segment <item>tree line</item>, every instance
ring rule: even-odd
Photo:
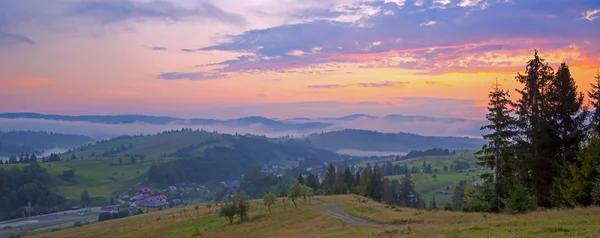
[[[369,163],[365,168],[358,169],[353,172],[349,167],[336,169],[334,165],[330,163],[321,183],[319,177],[311,172],[305,178],[300,174],[297,179],[297,184],[304,185],[312,190],[316,194],[326,195],[341,194],[356,194],[366,196],[380,202],[402,206],[420,208],[426,208],[426,203],[416,191],[411,175],[411,170],[405,169],[403,174],[399,180],[386,178],[378,164],[372,167]],[[300,188],[292,187],[292,192]]]
[[[57,195],[57,191],[54,177],[38,164],[34,162],[29,165],[22,168],[13,167],[9,171],[0,167],[0,220],[20,217],[28,215],[34,215],[30,211],[44,212],[59,211],[67,208],[74,204],[68,201],[63,196]],[[28,208],[30,203],[31,209]]]
[[[480,203],[479,210],[494,212],[524,212],[541,207],[545,208],[600,205],[600,73],[596,76],[588,95],[591,107],[584,105],[584,94],[578,88],[567,64],[561,63],[556,70],[540,57],[536,49],[533,59],[528,61],[524,73],[520,73],[515,77],[522,87],[516,91],[519,96],[516,100],[511,100],[509,91],[501,88],[497,83],[489,93],[488,112],[486,116],[490,124],[480,128],[490,133],[483,135],[487,142],[477,154],[481,165],[493,169],[495,173],[484,176],[486,183],[476,189],[470,197],[473,203]]]

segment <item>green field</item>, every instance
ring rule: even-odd
[[[438,173],[435,180],[431,174],[411,174],[417,192],[420,193],[427,202],[431,201],[435,196],[436,203],[441,207],[445,203],[451,201],[455,186],[461,181],[463,180],[467,181],[467,186],[470,186],[472,182],[479,178],[482,173],[481,172],[455,173],[450,172],[446,173]],[[396,176],[388,176],[389,180],[397,179],[399,180],[403,176],[400,175]],[[436,192],[443,191],[448,192],[448,194],[441,194]]]
[[[121,189],[125,186],[130,184],[132,185],[136,183],[141,174],[145,173],[158,158],[147,158],[142,162],[138,160],[135,164],[131,164],[129,158],[122,157],[108,158],[73,161],[43,163],[39,164],[50,173],[62,177],[62,173],[71,169],[75,170],[75,176],[74,181],[64,181],[57,178],[59,193],[67,198],[74,199],[79,199],[81,194],[84,190],[88,190],[90,197],[109,197],[112,193]],[[0,168],[9,169],[13,167],[23,167],[28,166],[25,164],[0,165]],[[123,165],[110,166],[112,164],[119,164],[119,159],[123,159]]]
[[[426,174],[420,173],[411,175],[417,192],[420,193],[427,202],[431,201],[435,197],[436,203],[440,206],[447,202],[450,202],[456,185],[461,181],[466,181],[468,188],[484,172],[456,172],[444,171],[444,166],[450,169],[450,165],[456,160],[466,161],[472,166],[476,166],[476,159],[473,152],[466,152],[453,155],[443,156],[431,156],[412,158],[407,160],[391,162],[394,165],[398,164],[403,166],[405,163],[410,169],[413,165],[421,170],[424,160],[427,164],[431,164],[432,170],[438,169],[435,180],[432,174]],[[400,180],[403,175],[398,175],[394,176],[386,176],[391,180],[396,179]],[[387,162],[385,161],[376,161],[380,164]],[[367,166],[364,161],[360,166]],[[448,192],[448,194],[438,193],[439,192]],[[373,165],[374,161],[369,163]]]

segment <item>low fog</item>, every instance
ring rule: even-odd
[[[42,131],[86,135],[98,139],[104,139],[122,135],[152,134],[164,131],[184,128],[201,129],[208,131],[214,131],[231,134],[238,133],[243,134],[248,133],[258,135],[264,135],[268,137],[280,137],[284,136],[303,137],[316,132],[324,132],[347,129],[356,129],[371,130],[390,133],[404,132],[432,136],[454,136],[481,137],[481,133],[479,129],[484,122],[475,120],[467,120],[450,122],[442,120],[436,121],[421,121],[399,122],[389,120],[385,118],[377,118],[373,119],[361,117],[351,121],[325,121],[334,125],[323,129],[296,131],[298,130],[279,131],[275,131],[262,124],[255,124],[244,127],[230,127],[215,125],[211,125],[205,126],[182,123],[163,125],[140,123],[118,124],[107,124],[99,123],[59,121],[40,119],[0,119],[0,131],[25,130]]]

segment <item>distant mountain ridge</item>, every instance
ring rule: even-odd
[[[463,137],[453,137],[425,136],[408,133],[384,133],[375,131],[347,129],[345,130],[311,134],[308,138],[315,147],[332,151],[337,151],[343,149],[356,149],[370,151],[384,151],[407,152],[414,150],[424,150],[434,148],[441,148],[453,150],[470,150],[479,149],[486,142],[482,139]]]
[[[232,119],[186,118],[167,116],[154,116],[130,114],[118,115],[80,115],[76,116],[44,114],[28,112],[17,112],[15,113],[0,113],[0,119],[9,119],[0,124],[0,131],[6,131],[15,129],[24,130],[39,130],[81,134],[105,138],[125,134],[155,133],[166,130],[188,127],[228,133],[242,133],[259,134],[274,137],[289,135],[304,136],[312,133],[343,130],[348,129],[372,130],[390,133],[405,132],[423,135],[442,136],[481,136],[480,127],[486,124],[486,120],[478,120],[459,118],[448,118],[391,114],[383,116],[375,116],[364,114],[354,114],[338,117],[322,117],[270,118],[259,116],[251,116]],[[82,122],[96,124],[91,126],[82,124],[64,123],[62,122]],[[40,123],[36,120],[44,121],[49,123]],[[20,121],[15,119],[26,119]]]
[[[61,148],[62,149],[66,149],[75,148],[95,141],[94,139],[83,135],[66,134],[40,131],[17,131],[1,132],[0,130],[0,156],[5,156],[25,154],[34,154],[39,155],[44,150]]]
[[[323,129],[333,124],[319,122],[297,123],[284,122],[258,116],[244,117],[235,119],[225,120],[197,118],[187,119],[173,117],[159,116],[135,115],[83,115],[77,116],[57,115],[53,115],[34,113],[0,113],[0,118],[13,119],[38,119],[59,121],[82,122],[113,124],[144,123],[159,125],[175,124],[208,125],[216,125],[234,127],[243,127],[260,124],[264,125],[275,131],[296,130],[306,130]]]

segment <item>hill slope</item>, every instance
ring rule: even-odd
[[[80,135],[64,134],[39,131],[11,131],[9,132],[0,132],[0,156],[4,156],[26,154],[33,154],[40,155],[44,150],[53,149],[65,149],[78,147],[90,143],[95,140],[86,136]]]
[[[406,237],[572,237],[598,237],[600,233],[600,210],[596,208],[541,212],[516,216],[489,214],[418,210],[407,208],[394,209],[386,205],[353,195],[341,195],[313,198],[313,204],[301,203],[297,209],[288,203],[279,203],[272,208],[273,212],[269,213],[260,201],[252,201],[248,220],[242,224],[229,225],[227,221],[215,212],[200,205],[198,214],[190,207],[175,208],[157,212],[87,225],[80,228],[69,228],[54,232],[37,234],[33,237],[146,237],[150,236],[155,237]],[[362,218],[377,223],[375,227],[351,222],[353,217]],[[345,212],[349,215],[339,216]]]
[[[315,147],[335,151],[342,149],[353,149],[377,151],[385,151],[408,152],[412,150],[424,150],[432,148],[440,148],[466,150],[479,149],[484,143],[483,139],[478,139],[462,137],[446,137],[424,136],[406,133],[384,133],[373,131],[348,129],[346,130],[329,132],[325,133],[317,133],[309,135],[309,140]]]
[[[202,131],[193,131],[188,129],[143,136],[122,136],[108,140],[99,141],[58,155],[61,161],[40,164],[51,173],[61,176],[67,171],[74,170],[74,176],[59,185],[59,192],[67,198],[77,199],[85,189],[93,197],[107,197],[146,180],[155,184],[170,185],[176,182],[190,182],[209,183],[239,179],[248,168],[276,164],[289,168],[299,165],[298,158],[304,158],[304,163],[320,163],[342,159],[342,157],[332,152],[315,148],[307,142],[296,140],[272,140],[265,137],[221,134]],[[24,164],[16,165],[0,165],[0,169],[14,166],[24,166]]]

